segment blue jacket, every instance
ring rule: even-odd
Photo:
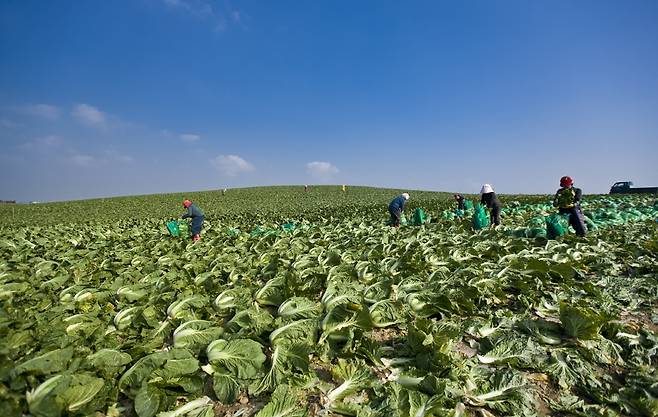
[[[194,218],[199,217],[203,219],[204,215],[203,211],[194,204],[192,204],[187,208],[187,212],[182,215],[181,217],[182,219],[189,218]]]
[[[389,209],[390,211],[394,210],[398,210],[403,211],[406,200],[401,194],[400,196],[396,197],[389,205]]]

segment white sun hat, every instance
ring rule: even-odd
[[[406,199],[404,200],[408,200],[410,197],[410,195],[409,194],[405,192],[406,193],[402,193],[402,196]]]
[[[482,194],[495,192],[490,184],[484,184],[482,187],[480,193]]]

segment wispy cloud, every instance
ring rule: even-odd
[[[253,171],[255,168],[252,164],[247,161],[239,156],[235,155],[220,155],[215,158],[211,160],[211,164],[222,173],[228,176],[235,176],[239,174]]]
[[[203,0],[163,0],[164,4],[169,7],[173,9],[177,9],[193,15],[197,17],[211,17],[215,14],[215,10],[213,6],[209,1]]]
[[[40,137],[28,142],[23,143],[19,148],[25,151],[52,151],[52,149],[57,147],[63,144],[63,140],[59,136],[55,135],[47,135],[49,136]]]
[[[104,156],[104,161],[108,163],[112,163],[117,162],[124,164],[129,164],[134,162],[136,160],[132,156],[124,154],[115,151],[109,150],[111,151],[105,151]]]
[[[23,113],[42,118],[48,120],[57,120],[60,115],[60,109],[55,106],[47,104],[32,104],[22,107],[18,107],[17,110]]]
[[[53,147],[61,145],[63,143],[62,139],[58,136],[54,135],[50,135],[39,139],[39,142],[46,146]]]
[[[338,168],[329,162],[318,161],[314,161],[306,164],[306,169],[308,174],[314,178],[321,181],[329,181],[339,172]]]
[[[165,4],[171,7],[189,7],[184,1],[180,0],[163,0]]]
[[[110,148],[105,150],[79,149],[70,142],[65,141],[63,138],[57,135],[48,135],[25,142],[16,148],[22,152],[18,154],[30,158],[36,158],[41,161],[45,160],[58,162],[79,167],[91,168],[108,166],[115,167],[124,166],[128,164],[132,164],[136,160],[132,156],[122,153]]]
[[[190,143],[193,143],[199,141],[201,137],[199,136],[201,135],[187,133],[185,134],[180,134],[179,137],[182,141]]]
[[[72,151],[67,158],[67,161],[72,164],[79,167],[86,167],[115,166],[118,164],[124,165],[131,164],[135,161],[132,156],[124,154],[111,150],[107,150],[99,153],[84,153]]]
[[[214,30],[221,32],[227,29],[230,24],[245,28],[248,16],[243,12],[232,7],[230,2],[226,1],[223,4],[209,0],[161,0],[167,7],[173,10],[179,10],[187,14],[206,21],[212,25]]]
[[[74,106],[71,115],[81,123],[88,126],[104,127],[106,123],[106,114],[95,107],[87,104],[79,104]]]
[[[73,154],[69,159],[72,164],[81,167],[89,167],[97,163],[97,159],[94,157],[90,155],[82,154]]]

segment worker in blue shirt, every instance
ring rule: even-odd
[[[388,208],[391,216],[391,227],[400,227],[401,216],[406,202],[410,197],[408,193],[403,193],[397,197],[390,203]]]
[[[192,220],[191,226],[192,238],[195,242],[200,239],[200,233],[203,225],[204,219],[204,215],[203,211],[189,200],[185,199],[182,206],[188,210],[182,216],[181,214],[181,219],[191,218]]]

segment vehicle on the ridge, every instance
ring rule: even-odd
[[[632,188],[633,182],[629,181],[619,182],[614,183],[610,190],[610,194],[622,194],[643,193],[658,194],[658,187],[640,187]]]

